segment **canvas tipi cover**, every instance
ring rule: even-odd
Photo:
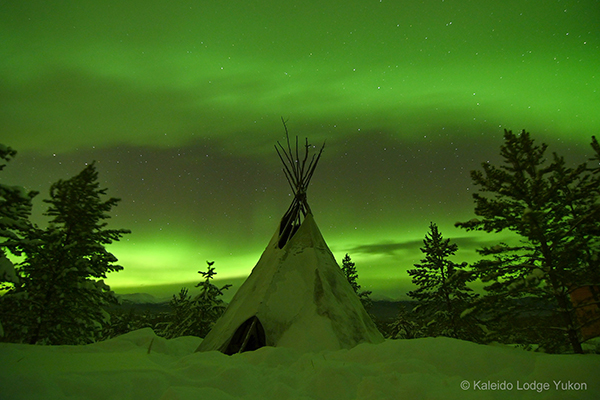
[[[277,230],[251,274],[237,292],[226,310],[200,345],[197,351],[217,350],[229,354],[255,349],[265,345],[289,347],[307,351],[334,350],[352,347],[363,342],[378,343],[384,340],[341,270],[324,240],[310,212],[292,237],[280,249],[280,230]]]

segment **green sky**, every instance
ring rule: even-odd
[[[405,270],[419,260],[419,247],[430,221],[437,222],[444,235],[458,240],[460,259],[471,261],[479,243],[499,239],[458,231],[452,223],[473,217],[469,172],[485,161],[497,162],[503,129],[527,130],[576,163],[588,159],[590,139],[600,127],[600,1],[514,0],[488,2],[460,0],[412,1],[217,1],[131,1],[75,2],[8,1],[0,4],[0,142],[18,149],[20,155],[3,171],[1,180],[43,192],[36,204],[36,221],[43,223],[41,200],[52,182],[75,175],[89,162],[96,159],[102,184],[123,201],[113,212],[112,227],[130,229],[134,232],[112,248],[125,270],[108,278],[114,289],[195,281],[206,260],[215,260],[219,277],[247,276],[266,245],[289,202],[289,191],[272,145],[285,134],[279,117],[287,118],[290,132],[327,146],[308,195],[320,229],[338,259],[350,252],[365,285],[383,296],[402,296],[408,287]]]

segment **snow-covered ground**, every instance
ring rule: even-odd
[[[169,340],[156,336],[151,329],[142,329],[107,341],[85,346],[37,346],[0,343],[0,398],[5,400],[62,399],[209,399],[213,400],[238,399],[485,399],[511,398],[520,399],[600,399],[600,355],[551,355],[529,352],[505,346],[487,346],[446,338],[432,338],[409,340],[388,340],[380,344],[362,344],[350,350],[302,353],[290,349],[269,347],[229,357],[217,352],[193,353],[202,339],[194,337],[185,337]]]

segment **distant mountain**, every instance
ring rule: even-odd
[[[133,293],[129,294],[116,294],[116,297],[123,302],[129,303],[144,304],[153,304],[165,302],[164,300],[160,300],[150,294],[146,293]]]
[[[170,312],[171,308],[169,305],[169,299],[159,299],[147,293],[134,293],[130,294],[116,294],[116,297],[120,300],[120,305],[110,306],[109,309],[120,309],[127,312],[132,311],[138,313],[144,313],[148,312],[155,314]]]
[[[170,298],[159,299],[152,295],[147,293],[133,293],[129,294],[117,294],[116,296],[120,299],[122,308],[127,310],[132,309],[139,312],[170,312],[169,302]],[[415,306],[414,302],[408,301],[380,300],[374,300],[371,307],[370,312],[380,320],[386,320],[396,318],[400,307],[404,307],[408,310]]]

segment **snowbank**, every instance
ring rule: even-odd
[[[303,354],[290,349],[269,347],[229,357],[217,352],[193,353],[202,339],[187,337],[168,340],[156,336],[151,329],[142,329],[107,341],[85,346],[37,346],[0,343],[0,397],[5,400],[20,399],[157,399],[166,400],[209,399],[213,400],[246,399],[449,399],[493,399],[504,398],[527,399],[600,399],[600,355],[551,355],[528,352],[504,346],[486,346],[445,338],[386,341],[380,344],[362,344],[350,350],[331,351]]]

